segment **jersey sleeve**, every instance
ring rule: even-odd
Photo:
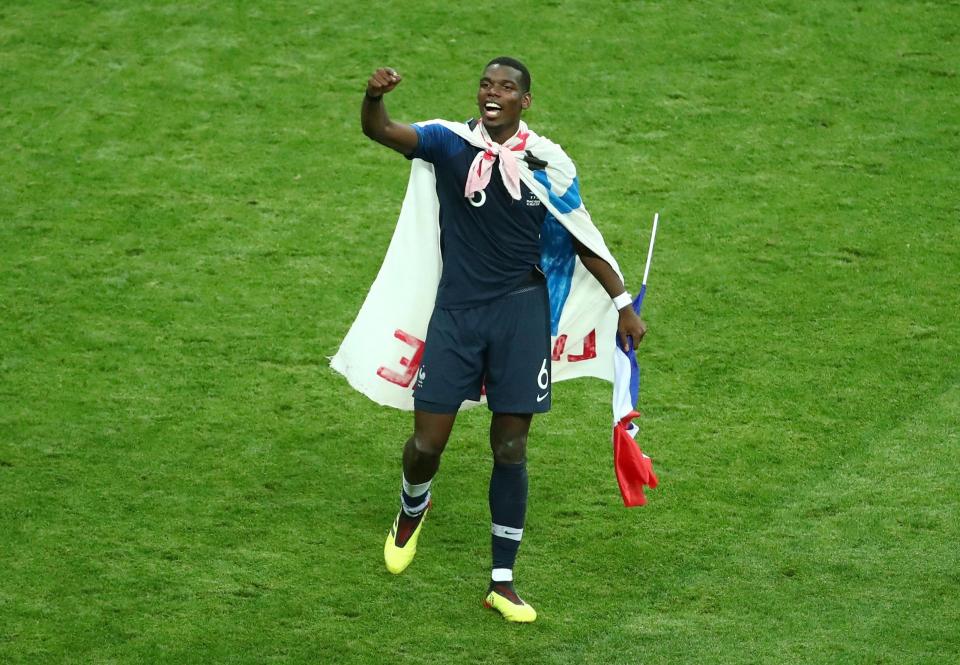
[[[464,149],[464,142],[459,136],[442,125],[438,124],[423,125],[412,125],[418,136],[418,144],[416,148],[408,157],[409,159],[418,158],[435,164],[446,160]]]

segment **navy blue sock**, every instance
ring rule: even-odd
[[[492,525],[492,580],[506,582],[512,581],[512,571],[522,537],[525,518],[528,489],[528,477],[525,463],[517,464],[499,464],[495,462],[491,476],[489,488],[489,501]]]

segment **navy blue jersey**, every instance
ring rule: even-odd
[[[506,190],[499,172],[499,164],[495,164],[488,187],[468,200],[464,195],[467,172],[479,149],[442,125],[434,124],[421,127],[414,125],[418,138],[418,147],[409,157],[422,159],[435,165],[436,188],[439,201],[440,245],[443,263],[436,304],[439,308],[454,309],[472,307],[492,301],[510,292],[527,281],[540,260],[540,230],[547,212],[541,201],[521,181],[521,199],[514,201]]]

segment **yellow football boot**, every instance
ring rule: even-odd
[[[527,623],[535,621],[537,617],[535,609],[520,598],[510,586],[496,585],[489,592],[483,602],[484,606],[500,612],[504,619],[510,622]]]
[[[402,527],[400,522],[402,511],[399,512],[387,536],[384,547],[384,558],[387,569],[392,573],[398,574],[404,571],[412,561],[416,553],[418,539],[427,513],[433,505],[431,501],[420,517],[415,529],[410,533],[410,525],[408,521]]]

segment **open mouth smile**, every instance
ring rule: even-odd
[[[499,117],[502,111],[502,106],[495,102],[488,101],[483,105],[484,117],[493,119]]]

